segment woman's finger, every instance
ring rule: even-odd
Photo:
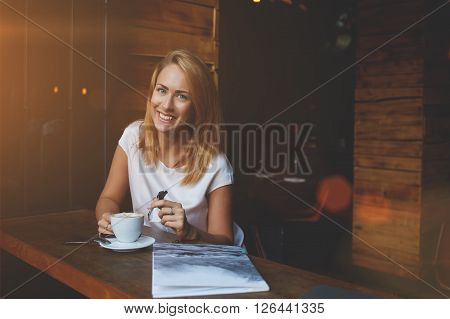
[[[176,222],[178,219],[178,217],[171,215],[166,215],[162,217],[161,218],[161,223],[164,225],[166,225],[166,223],[171,222]]]
[[[111,213],[103,213],[102,216],[102,220],[104,220],[108,222],[112,221],[111,220]]]
[[[106,221],[107,220],[102,219],[98,222],[98,226],[106,229],[109,227],[107,226],[111,224]]]
[[[176,230],[179,228],[179,224],[178,226],[177,222],[171,221],[169,221],[165,223],[164,226],[172,228]]]
[[[174,208],[178,207],[182,207],[183,206],[179,203],[167,200],[156,200],[152,202],[150,208],[154,208],[156,207],[160,208],[165,207],[170,207]]]
[[[99,227],[98,230],[99,233],[104,234],[114,234],[106,228],[102,227]]]
[[[162,218],[163,216],[170,215],[168,216],[173,215],[171,216],[175,215],[181,211],[177,208],[167,207],[163,207],[158,213],[159,217]]]

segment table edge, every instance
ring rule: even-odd
[[[39,249],[16,238],[8,234],[4,230],[0,229],[0,248],[30,265],[36,268],[40,271],[61,282],[89,298],[99,299],[104,298],[126,299],[133,298],[140,298],[140,297],[128,294],[122,291],[108,283],[85,273],[65,262],[61,259],[48,254]],[[85,285],[81,282],[90,282],[89,288]],[[80,280],[81,277],[85,280]],[[63,258],[69,255],[65,255]]]

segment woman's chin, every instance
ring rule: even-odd
[[[171,125],[166,125],[156,124],[155,127],[158,132],[163,133],[171,131],[174,129]]]
[[[175,123],[163,123],[160,121],[156,120],[155,122],[154,120],[154,124],[157,131],[162,133],[171,131],[175,129],[176,127]]]

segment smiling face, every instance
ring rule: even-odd
[[[189,121],[193,115],[193,105],[186,76],[182,70],[175,64],[170,64],[163,69],[158,76],[150,103],[150,110],[152,113],[153,122],[157,131],[162,133],[170,131],[178,127],[182,124]]]

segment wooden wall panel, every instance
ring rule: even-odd
[[[73,55],[72,82],[71,131],[71,151],[70,156],[71,178],[71,190],[70,203],[71,209],[82,208],[94,209],[106,179],[107,173],[105,162],[105,71],[99,66],[104,66],[107,58],[105,54],[105,4],[103,0],[82,0],[73,2],[73,46],[91,58],[91,61],[77,54]],[[87,89],[83,95],[82,88]],[[98,64],[93,64],[92,60]]]
[[[436,234],[440,223],[450,219],[448,209],[450,202],[450,103],[444,87],[449,87],[448,74],[448,16],[441,12],[391,42],[366,58],[357,67],[357,81],[355,93],[354,196],[354,230],[356,234],[417,275],[422,276],[429,272],[433,253],[436,246]],[[437,2],[397,0],[393,1],[377,0],[358,1],[358,24],[357,57],[362,58],[437,6]],[[409,273],[355,239],[353,243],[353,261],[355,265],[382,272],[409,277]]]
[[[25,65],[26,57],[26,24],[23,19],[5,6],[0,4],[0,217],[7,217],[22,214],[24,210],[24,160],[25,140],[24,136],[26,112],[25,103],[26,93],[25,81],[26,69]],[[26,5],[25,0],[17,0],[7,2],[21,12],[25,11]]]
[[[356,155],[361,154],[398,157],[396,156],[405,157],[421,157],[422,153],[422,141],[409,141],[405,142],[401,141],[375,140],[364,140],[360,139],[355,141],[354,149]],[[437,150],[434,152],[438,152]]]
[[[147,55],[165,56],[170,51],[177,48],[182,48],[187,49],[200,56],[207,62],[214,62],[216,59],[216,45],[210,38],[181,33],[159,30],[129,27],[128,32],[128,37],[131,43],[129,49],[131,54],[142,55]]]
[[[360,155],[355,158],[355,166],[363,168],[382,168],[394,170],[407,171],[420,171],[422,167],[421,158],[397,157],[376,156],[370,155]]]
[[[147,0],[141,0],[139,1],[134,1],[133,6],[139,8],[138,10],[133,10],[127,20],[129,24],[146,29],[161,30],[171,32],[184,33],[208,38],[212,38],[214,33],[213,27],[214,23],[214,12],[215,6],[208,7],[201,5],[194,5],[191,3],[169,0],[164,0],[154,1],[150,7]]]
[[[396,33],[414,23],[421,17],[424,15],[424,11],[425,5],[423,0],[416,0],[412,1],[396,3],[395,2],[383,5],[383,4],[368,7],[358,6],[358,33],[361,35],[370,35],[389,34]]]

